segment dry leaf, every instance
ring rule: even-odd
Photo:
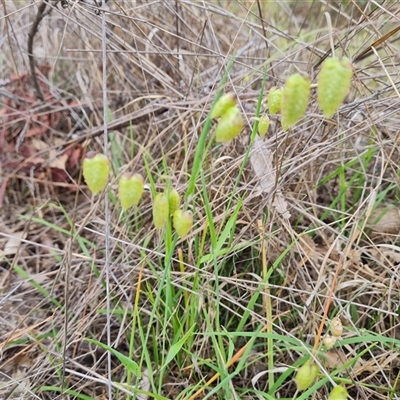
[[[367,226],[372,229],[374,233],[387,234],[398,234],[400,231],[400,212],[398,208],[392,207],[379,207],[372,213],[367,222]]]
[[[49,145],[43,141],[39,139],[32,139],[32,145],[36,150],[40,151],[47,150],[49,149]]]
[[[267,195],[271,193],[275,186],[275,173],[273,165],[273,156],[268,147],[267,143],[260,137],[256,136],[250,155],[250,162],[255,173],[258,179],[258,185],[261,191]]]
[[[275,174],[276,174],[273,163],[273,156],[269,149],[267,144],[261,137],[257,135],[250,154],[250,162],[257,178],[258,178],[258,184],[260,191],[266,195],[271,194],[275,187]],[[287,203],[280,189],[276,189],[273,199],[272,205],[281,216],[286,219],[289,219],[291,215],[288,209]]]
[[[326,360],[324,362],[324,367],[330,370],[332,370],[336,368],[341,367],[349,361],[346,355],[342,349],[336,348],[325,352],[324,357],[326,357]],[[360,359],[358,359],[353,367],[352,366],[353,370],[357,370],[361,367],[361,363]]]
[[[146,369],[142,372],[142,377],[139,384],[140,389],[143,391],[143,394],[138,394],[137,397],[138,400],[146,400],[150,397],[145,393],[149,393],[151,389],[151,387],[149,375],[149,371],[150,370]]]
[[[324,357],[325,355],[326,359],[324,363],[324,367],[331,370],[343,365],[347,362],[347,358],[345,354],[342,350],[338,349],[335,349],[325,352]]]
[[[13,255],[17,252],[20,245],[21,241],[22,240],[26,238],[26,232],[22,231],[21,232],[17,232],[13,233],[13,237],[10,237],[7,241],[5,245],[3,250],[0,250],[0,261],[1,261],[7,256]]]
[[[283,218],[288,219],[292,216],[291,215],[287,208],[287,203],[283,195],[279,189],[278,189],[274,198],[273,204],[275,207],[277,211]]]
[[[55,168],[62,169],[62,170],[66,169],[66,163],[68,159],[68,155],[66,154],[62,155],[58,156],[60,157],[56,157],[49,163],[49,167],[51,168]]]

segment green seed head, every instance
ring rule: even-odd
[[[120,179],[118,190],[118,196],[123,210],[126,210],[133,206],[137,206],[142,197],[144,190],[144,181],[143,177],[139,174],[135,174],[131,176],[127,174],[123,174]]]
[[[264,137],[268,130],[270,124],[270,120],[268,116],[266,115],[260,117],[258,125],[258,132],[261,137]]]
[[[350,90],[353,72],[354,71],[350,62],[346,57],[341,60],[331,57],[325,60],[318,77],[317,95],[319,106],[326,118],[331,118],[343,102]]]
[[[171,216],[177,209],[179,209],[181,201],[179,194],[176,189],[172,188],[169,192],[169,212]]]
[[[347,400],[348,394],[346,389],[342,386],[336,386],[336,387],[332,389],[331,393],[329,395],[328,400]]]
[[[237,98],[235,94],[233,93],[228,93],[221,96],[215,105],[211,113],[211,118],[216,118],[222,116],[226,113],[228,109],[235,106],[237,102]]]
[[[240,111],[237,107],[232,107],[223,115],[219,121],[215,130],[215,137],[217,142],[227,142],[233,139],[239,135],[244,125],[244,121]]]
[[[308,360],[299,368],[295,378],[294,379],[298,390],[303,391],[309,388],[313,383],[318,374],[319,370],[318,366],[311,360]]]
[[[267,99],[269,114],[273,115],[277,113],[281,110],[282,96],[283,90],[284,89],[280,88],[272,87],[268,93]]]
[[[191,229],[193,224],[193,219],[191,211],[176,210],[173,215],[173,225],[177,233],[181,239],[185,238],[187,236]]]
[[[83,161],[83,175],[86,183],[93,194],[96,194],[102,191],[106,187],[108,179],[110,168],[109,160],[105,155],[101,154],[97,154],[94,152],[88,152],[86,156]]]
[[[310,80],[297,73],[290,76],[287,80],[283,90],[281,108],[281,122],[283,130],[286,130],[293,126],[297,121],[303,117],[306,111],[310,93]]]
[[[167,195],[164,193],[159,193],[155,196],[153,204],[153,222],[155,226],[157,229],[161,229],[166,223],[168,219],[169,215],[169,201]]]

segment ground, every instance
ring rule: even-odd
[[[398,23],[400,7],[396,1],[196,1],[82,1],[3,0],[0,21],[1,59],[0,100],[0,398],[15,399],[339,399],[328,394],[340,384],[352,399],[400,399],[400,302],[399,125]],[[352,75],[348,93],[332,116],[326,117],[320,107],[318,79],[326,57],[349,58]],[[305,112],[289,129],[282,129],[282,112],[271,114],[267,95],[297,72],[311,83]],[[217,97],[230,92],[243,121],[238,137],[219,143],[214,134],[220,119],[209,116]],[[160,229],[153,224],[155,194],[174,190],[180,195],[180,208],[192,214],[193,223],[188,234],[179,238],[169,205]],[[92,195],[81,171],[87,152],[106,154],[110,168],[105,188]],[[122,210],[118,193],[121,175],[135,173],[144,177],[144,192],[138,205]],[[271,120],[265,137],[258,136],[257,123],[263,115]],[[316,373],[307,372],[309,383],[300,378],[310,362]]]

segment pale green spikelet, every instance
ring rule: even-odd
[[[215,137],[217,142],[227,142],[233,139],[239,135],[244,125],[244,120],[239,109],[236,107],[232,107],[226,111],[219,121],[215,130]]]
[[[131,176],[129,174],[125,174],[120,177],[118,188],[118,196],[123,210],[126,210],[133,206],[137,206],[142,197],[144,190],[144,181],[143,177],[139,174],[135,174]]]
[[[281,88],[272,87],[268,93],[267,99],[268,109],[270,114],[273,115],[279,112],[281,108],[283,89]]]
[[[237,102],[237,98],[235,94],[233,93],[228,93],[221,96],[216,103],[211,113],[211,118],[215,118],[223,116],[227,111],[229,109],[235,106]]]
[[[157,193],[154,199],[153,206],[153,222],[155,226],[157,229],[161,229],[166,223],[168,219],[169,215],[169,200],[166,194],[167,193]]]
[[[326,118],[331,118],[343,102],[350,90],[353,71],[350,61],[346,58],[340,60],[332,57],[325,60],[318,77],[317,96],[319,106]]]
[[[297,121],[303,117],[306,111],[310,94],[310,80],[297,73],[287,79],[283,92],[281,110],[281,121],[283,130],[286,130],[293,126]]]
[[[110,164],[108,159],[105,155],[101,154],[97,154],[94,152],[89,152],[84,159],[82,168],[83,170],[83,176],[87,185],[92,193],[96,194],[104,190],[107,184],[109,175],[110,168]]]

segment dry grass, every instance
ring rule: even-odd
[[[345,384],[352,399],[399,399],[400,385],[400,301],[398,185],[399,157],[398,33],[392,36],[372,55],[354,63],[355,73],[351,94],[334,118],[326,122],[318,108],[314,92],[305,118],[287,133],[280,129],[279,116],[274,117],[265,141],[273,159],[274,193],[261,194],[247,153],[264,71],[267,66],[266,89],[281,85],[294,71],[308,74],[314,82],[320,68],[313,68],[334,43],[336,55],[352,58],[399,24],[400,8],[396,1],[298,2],[208,1],[108,1],[107,6],[107,87],[108,149],[104,149],[103,131],[102,20],[90,5],[73,0],[67,9],[55,8],[43,20],[34,41],[34,56],[43,73],[38,75],[46,97],[45,107],[37,98],[29,74],[27,36],[40,2],[1,0],[3,15],[0,19],[2,127],[0,134],[0,248],[4,253],[0,266],[1,398],[86,398],[145,399],[188,399],[217,372],[221,375],[199,397],[220,399],[327,398],[333,382]],[[117,179],[127,167],[146,176],[152,191],[172,183],[182,196],[187,192],[200,134],[231,57],[234,61],[224,90],[237,93],[247,125],[239,140],[223,146],[209,142],[192,197],[185,200],[195,213],[195,226],[187,239],[178,243],[152,227],[151,195],[148,191],[137,210],[123,214],[114,197]],[[325,310],[329,319],[339,315],[345,327],[343,338],[329,357],[311,394],[296,393],[291,366],[300,366],[313,347]],[[108,153],[113,166],[109,200],[91,197],[80,179],[80,159],[87,148]],[[143,378],[137,378],[113,355],[85,339],[107,343],[139,364]],[[279,191],[289,206],[290,220],[277,213],[271,199]],[[236,366],[228,367],[234,354],[250,342]],[[370,222],[389,207],[389,221]],[[331,15],[331,31],[324,12]],[[173,348],[178,352],[169,360]]]

